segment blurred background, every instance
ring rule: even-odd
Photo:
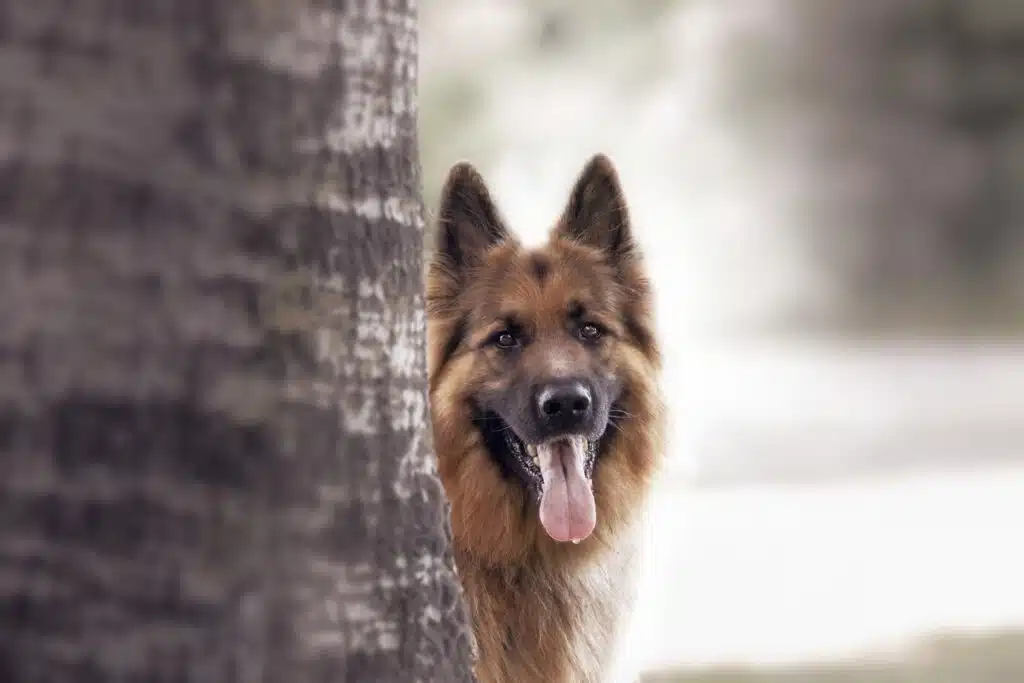
[[[1010,683],[1024,678],[1024,1],[1015,0],[434,0],[421,4],[421,140],[428,211],[434,211],[445,172],[456,160],[469,159],[482,170],[511,226],[533,243],[543,239],[584,162],[596,151],[608,152],[618,167],[656,287],[672,425],[669,465],[651,506],[641,599],[628,636],[628,661],[646,681]]]

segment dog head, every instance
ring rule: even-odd
[[[653,330],[650,288],[632,231],[624,195],[610,159],[598,154],[584,167],[544,248],[526,250],[507,228],[481,176],[466,162],[452,167],[443,191],[435,250],[428,277],[429,368],[435,444],[445,488],[453,505],[453,525],[457,538],[491,537],[504,528],[507,537],[488,543],[492,551],[518,536],[525,551],[538,524],[551,542],[584,541],[600,526],[612,526],[628,504],[637,502],[659,445],[661,403],[657,399],[658,351]],[[487,513],[491,531],[470,533],[481,523],[468,517]]]

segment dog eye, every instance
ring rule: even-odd
[[[597,339],[601,335],[601,331],[595,324],[584,324],[579,330],[579,335],[582,339],[590,341]]]
[[[496,334],[493,338],[493,343],[500,348],[507,349],[516,347],[519,343],[517,338],[510,331],[503,331]]]

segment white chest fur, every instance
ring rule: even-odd
[[[565,585],[580,608],[580,618],[572,636],[573,644],[571,648],[574,674],[570,680],[591,683],[615,683],[622,675],[619,671],[620,653],[623,631],[629,621],[636,598],[639,563],[637,542],[630,541],[611,551],[599,561],[579,572]]]

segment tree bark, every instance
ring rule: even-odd
[[[422,285],[422,217],[416,131],[417,32],[414,0],[347,2],[236,0],[34,0],[0,5],[0,678],[8,682],[179,681],[470,681],[470,637],[450,551],[444,494],[435,475],[427,422]]]

